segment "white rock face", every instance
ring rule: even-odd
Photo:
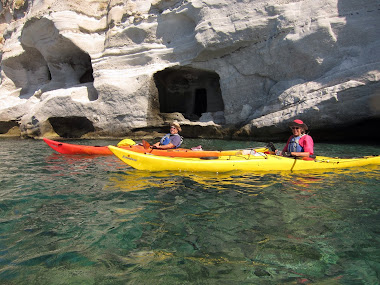
[[[264,137],[282,133],[290,120],[301,118],[314,130],[378,120],[380,113],[380,0],[266,0],[241,0],[237,1],[219,0],[94,0],[85,2],[74,0],[24,1],[23,9],[10,6],[0,6],[0,29],[4,30],[1,53],[0,118],[0,134],[7,134],[15,125],[19,125],[22,137],[62,136],[73,137],[124,136],[130,132],[148,127],[158,127],[167,123],[167,113],[182,113],[184,125],[212,126],[222,129],[232,128],[236,132],[234,136]]]

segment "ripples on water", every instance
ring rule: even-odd
[[[213,173],[143,172],[129,168],[112,156],[96,157],[61,155],[56,153],[41,141],[19,140],[3,140],[0,149],[1,160],[0,173],[0,284],[308,284],[378,284],[380,271],[379,166],[329,172],[271,173]],[[358,155],[380,154],[378,146],[318,145],[320,154],[346,156],[354,152]],[[194,145],[201,143],[209,148],[226,149],[253,146],[247,142],[194,141]],[[104,145],[115,141],[79,141],[83,144]]]

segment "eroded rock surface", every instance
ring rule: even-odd
[[[251,138],[263,139],[281,137],[287,132],[287,123],[295,118],[304,119],[316,136],[325,137],[330,129],[343,130],[336,138],[350,137],[345,130],[360,125],[363,137],[378,122],[380,111],[380,0],[304,0],[233,1],[221,0],[94,0],[85,2],[74,0],[2,1],[0,8],[0,29],[4,31],[1,41],[0,134],[14,134],[18,125],[21,137],[121,137],[137,131],[159,129],[175,116],[185,126],[183,136]],[[379,136],[371,132],[371,138]]]

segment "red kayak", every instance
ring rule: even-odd
[[[155,155],[173,157],[190,157],[194,158],[201,157],[215,157],[229,155],[236,155],[239,150],[216,151],[212,151],[194,150],[181,148],[164,150],[158,149],[144,148],[144,146],[137,144],[132,145],[119,145],[118,147],[132,151],[142,153],[150,153]],[[58,152],[62,154],[75,154],[98,155],[112,155],[113,153],[109,150],[108,146],[92,146],[71,144],[67,143],[59,142],[45,138],[42,139],[53,149]]]
[[[43,138],[46,144],[47,144],[53,149],[58,152],[62,154],[77,154],[98,155],[111,155],[112,153],[108,148],[107,146],[91,146],[72,144],[60,142],[52,140],[45,138]],[[129,149],[129,146],[128,148],[125,149]]]

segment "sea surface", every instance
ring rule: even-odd
[[[223,173],[159,172],[137,171],[127,166],[113,156],[62,155],[49,148],[42,140],[0,139],[0,284],[261,284],[380,284],[380,165],[327,172],[262,173],[238,172]],[[347,157],[380,154],[380,145],[317,144],[315,148],[318,155]],[[261,142],[213,140],[188,140],[183,147],[202,145],[204,149],[229,149],[264,146]],[[117,144],[117,140],[71,140],[66,142],[91,145]]]

